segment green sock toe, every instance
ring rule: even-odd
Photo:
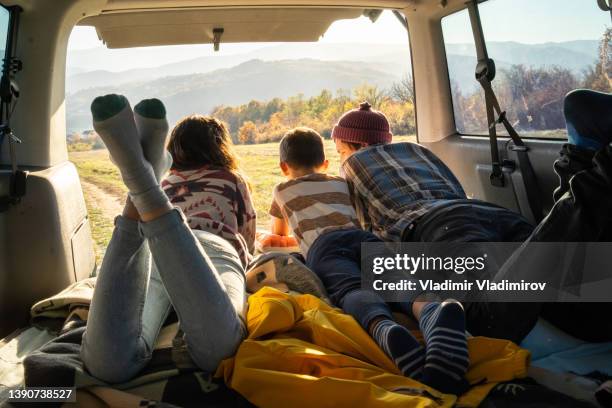
[[[134,111],[143,117],[151,119],[164,119],[166,116],[166,110],[164,104],[158,99],[152,98],[154,99],[146,99],[141,101],[134,107]]]
[[[104,121],[114,116],[125,108],[129,103],[126,97],[122,95],[112,94],[96,97],[91,104],[91,111],[95,121]]]

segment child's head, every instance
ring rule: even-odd
[[[392,139],[389,123],[385,115],[381,112],[371,109],[371,105],[367,102],[363,102],[358,109],[354,109],[343,114],[332,131],[332,138],[336,144],[336,148],[341,157],[342,162],[346,160],[352,154],[363,147],[376,144],[386,143],[390,143]]]
[[[210,116],[196,115],[191,115],[184,118],[177,123],[171,133],[168,148],[173,160],[172,169],[187,170],[210,166],[221,167],[233,171],[238,170],[237,157],[233,150],[231,137],[225,125],[220,121]]]
[[[294,178],[313,173],[324,172],[328,166],[328,162],[325,157],[323,139],[315,130],[305,127],[298,127],[287,132],[282,139],[279,146],[280,154],[280,166],[283,174],[289,178]]]

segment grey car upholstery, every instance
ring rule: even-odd
[[[90,276],[95,271],[95,261],[87,212],[77,172],[73,164],[68,161],[46,169],[30,169],[27,185],[27,194],[19,204],[0,214],[0,242],[4,243],[0,248],[0,332],[0,339],[17,328],[28,324],[29,308],[35,301],[57,292],[73,282]],[[5,194],[8,182],[9,170],[0,170],[0,194]]]

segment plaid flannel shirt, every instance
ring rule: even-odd
[[[441,160],[425,147],[414,143],[403,142],[398,143],[374,145],[363,149],[355,153],[342,164],[341,170],[348,183],[352,200],[362,227],[386,241],[401,241],[404,230],[420,217],[436,206],[444,203],[448,200],[465,199],[466,195],[458,180],[451,171]]]

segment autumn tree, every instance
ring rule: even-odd
[[[257,133],[258,133],[256,142],[261,143],[276,142],[280,140],[289,129],[289,128],[285,123],[284,112],[277,112],[272,114],[268,122],[266,122],[258,126]]]
[[[247,121],[243,123],[238,132],[238,139],[239,143],[244,144],[254,144],[258,137],[257,125],[251,121]]]
[[[284,111],[286,115],[285,117],[290,127],[291,126],[297,126],[299,122],[299,119],[302,113],[305,109],[306,103],[304,99],[304,95],[300,93],[300,94],[288,98],[286,102]]]
[[[300,94],[285,99],[275,98],[268,101],[253,101],[237,106],[218,106],[213,110],[212,115],[227,123],[234,142],[240,144],[276,142],[291,128],[297,126],[307,126],[316,130],[323,136],[327,138],[331,136],[331,132],[339,117],[345,112],[358,106],[363,100],[367,100],[376,108],[383,111],[388,115],[392,132],[396,134],[415,133],[414,105],[410,102],[400,101],[387,95],[385,91],[375,86],[363,84],[352,90],[340,89],[335,92],[325,89],[318,94],[308,98]]]
[[[612,92],[612,28],[607,28],[601,40],[599,48],[599,58],[596,64],[585,72],[584,88],[591,89],[603,92]]]
[[[564,97],[568,92],[578,87],[578,80],[569,69],[556,66],[548,68],[534,68],[521,65],[513,65],[509,70],[502,70],[505,81],[503,82],[507,88],[506,98],[500,98],[508,112],[518,123],[518,127],[522,129],[535,130],[561,129],[565,127],[565,123],[562,109]]]
[[[367,101],[371,104],[374,109],[379,109],[384,100],[388,97],[387,96],[386,92],[374,85],[370,85],[365,83],[354,89],[354,95],[357,100],[361,102]]]
[[[399,81],[392,84],[389,92],[392,98],[404,103],[409,103],[414,105],[414,85],[413,80],[411,75],[405,74]]]

